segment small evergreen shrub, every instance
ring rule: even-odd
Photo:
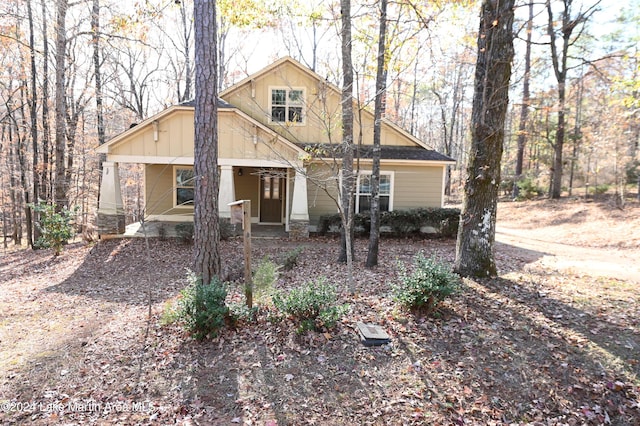
[[[520,179],[517,183],[519,189],[518,198],[520,200],[529,200],[544,194],[544,191],[541,187],[537,186],[533,179],[530,177],[525,177]]]
[[[393,299],[402,306],[410,310],[419,311],[429,314],[435,311],[441,302],[458,291],[461,281],[459,276],[451,271],[448,266],[432,257],[427,259],[420,251],[414,258],[413,268],[412,272],[408,272],[404,264],[399,265],[400,270],[399,283],[392,286]]]
[[[298,265],[298,259],[303,250],[303,247],[298,247],[289,251],[280,256],[279,262],[282,266],[282,268],[286,271],[292,270],[294,267]]]
[[[596,195],[602,195],[606,193],[610,188],[610,185],[606,184],[602,184],[591,188],[593,194]]]
[[[396,210],[388,212],[381,212],[380,221],[382,227],[388,227],[394,236],[404,238],[419,235],[423,227],[429,227],[434,228],[437,236],[450,238],[457,236],[460,214],[460,209],[454,208],[418,208],[407,210]],[[318,233],[322,235],[340,231],[342,226],[339,214],[321,215],[318,225]],[[359,213],[354,216],[354,225],[356,233],[367,236],[370,231],[370,217],[368,213]]]
[[[76,235],[72,221],[73,213],[65,207],[59,213],[55,211],[56,205],[50,205],[41,200],[38,204],[29,205],[40,215],[40,219],[37,225],[41,233],[40,237],[34,245],[38,248],[54,248],[54,256],[58,256],[63,250],[64,245]]]
[[[215,337],[220,329],[224,327],[226,318],[228,317],[229,309],[225,303],[227,292],[224,283],[220,279],[216,277],[208,284],[203,284],[200,278],[195,276],[193,273],[189,273],[189,285],[181,291],[176,310],[175,316],[193,336],[196,340],[201,340],[209,336]]]
[[[257,266],[253,272],[253,292],[254,300],[259,304],[264,304],[269,300],[273,292],[273,287],[277,280],[278,279],[280,266],[274,262],[265,257]]]
[[[176,225],[175,228],[177,237],[185,244],[189,244],[193,242],[194,238],[194,222],[184,222]],[[222,219],[219,222],[220,235],[220,239],[224,241],[230,238],[235,235],[234,225],[233,227],[228,220]]]
[[[279,311],[283,314],[291,318],[297,323],[299,332],[304,332],[308,330],[314,330],[319,331],[323,329],[330,329],[334,327],[339,319],[345,314],[348,309],[348,305],[336,305],[337,299],[337,292],[335,287],[326,283],[323,277],[314,282],[309,282],[298,288],[293,289],[287,293],[279,292],[273,295],[272,299],[275,307]]]
[[[185,244],[189,244],[193,242],[194,236],[194,222],[184,222],[182,223],[178,223],[175,227],[177,237]]]

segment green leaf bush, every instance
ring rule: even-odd
[[[200,278],[195,276],[193,273],[189,273],[189,285],[181,291],[177,304],[175,315],[176,320],[182,323],[185,329],[197,340],[202,340],[208,337],[215,337],[219,330],[223,328],[229,313],[229,309],[225,302],[227,291],[225,285],[218,277],[214,277],[210,284],[203,284]]]
[[[298,325],[298,332],[304,332],[310,330],[319,331],[323,329],[330,329],[334,328],[338,320],[348,311],[349,305],[337,305],[337,294],[336,287],[331,285],[327,284],[324,278],[319,278],[318,280],[305,283],[300,288],[295,288],[288,292],[279,292],[274,294],[272,298],[275,308],[284,315],[294,320]]]
[[[434,313],[441,302],[458,291],[461,283],[460,277],[456,274],[445,264],[433,257],[426,258],[423,252],[419,252],[414,258],[412,271],[409,272],[404,264],[400,264],[399,282],[391,286],[394,300],[403,307],[413,311],[417,311],[429,314]]]
[[[73,224],[73,212],[64,207],[59,213],[55,211],[57,205],[41,201],[37,204],[29,205],[39,214],[40,218],[37,224],[41,234],[35,245],[38,248],[53,248],[55,257],[61,254],[66,243],[75,236],[75,230]]]
[[[434,229],[436,236],[449,238],[457,236],[460,214],[460,209],[454,208],[419,208],[407,210],[395,210],[381,213],[380,219],[381,227],[388,227],[392,236],[404,238],[420,235],[422,227],[430,227]],[[339,232],[342,226],[340,214],[333,214],[320,216],[318,227],[318,233],[322,235],[333,232]],[[365,236],[369,234],[371,226],[369,213],[359,213],[354,216],[354,226],[358,234]]]

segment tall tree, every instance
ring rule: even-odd
[[[38,136],[37,105],[37,76],[35,40],[34,27],[34,20],[31,0],[27,0],[27,10],[29,30],[30,78],[30,99],[29,103],[32,150],[32,183],[33,201],[37,204],[39,197],[39,191],[41,183],[41,171],[39,165],[39,156],[38,152],[39,148]],[[30,245],[34,249],[34,244],[38,239],[40,235],[39,228],[33,225],[37,219],[37,214],[30,207],[26,212],[26,217],[28,233],[27,237]]]
[[[92,4],[91,21],[91,29],[93,53],[94,80],[95,86],[96,109],[98,140],[98,144],[100,145],[104,144],[105,140],[104,115],[103,108],[102,78],[101,65],[102,64],[100,52],[100,39],[101,35],[100,30],[100,0],[93,0]]]
[[[341,97],[342,117],[342,174],[341,197],[341,210],[343,221],[341,236],[341,249],[339,257],[339,262],[345,262],[350,266],[353,260],[353,248],[354,228],[353,224],[354,202],[353,197],[356,177],[353,170],[354,154],[353,129],[353,76],[351,22],[351,0],[341,0],[341,46],[343,81]]]
[[[67,34],[66,33],[66,16],[68,7],[67,0],[57,0],[56,33],[55,74],[56,74],[55,91],[55,186],[54,201],[58,211],[67,205],[67,197],[68,183],[65,179],[66,163],[65,165],[66,142],[66,101],[65,92],[66,86],[65,82]]]
[[[371,191],[370,215],[371,221],[370,235],[368,251],[366,262],[366,267],[370,268],[378,264],[378,259],[380,232],[380,168],[381,146],[381,123],[385,105],[387,68],[386,52],[387,0],[380,0],[380,16],[378,50],[376,82],[376,90],[374,106],[374,124],[372,158]]]
[[[219,178],[217,169],[218,165],[217,92],[217,75],[216,0],[194,0],[195,47],[195,120],[194,163],[195,193],[194,202],[194,271],[204,284],[210,283],[213,277],[219,275],[221,267],[219,249],[220,235],[218,209]]]
[[[455,270],[463,276],[485,277],[497,274],[494,256],[495,229],[498,193],[500,181],[500,163],[503,147],[505,119],[508,103],[508,94],[512,60],[514,55],[513,40],[514,0],[483,0],[478,37],[478,44],[472,116],[472,139],[464,191],[464,198],[456,247]]]
[[[530,102],[530,84],[531,62],[531,52],[534,12],[534,1],[530,0],[528,5],[529,15],[526,28],[525,65],[523,81],[523,86],[522,103],[520,108],[520,112],[517,139],[517,151],[516,158],[515,175],[512,193],[513,197],[517,198],[519,194],[519,188],[518,183],[521,178],[523,171],[524,154],[527,138],[526,131]]]
[[[551,0],[546,0],[546,8],[548,16],[547,32],[550,39],[551,57],[554,75],[558,84],[558,100],[557,127],[554,148],[554,157],[550,198],[557,199],[561,197],[563,168],[563,152],[566,130],[566,96],[567,74],[569,70],[569,49],[581,35],[584,24],[595,11],[600,1],[596,2],[584,12],[581,11],[572,17],[572,8],[573,0],[561,0],[562,9],[560,13],[560,20],[556,19],[553,12]]]

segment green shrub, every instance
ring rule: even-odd
[[[278,278],[280,266],[274,262],[265,257],[257,266],[253,272],[253,291],[254,301],[260,304],[263,304],[267,302],[273,293],[273,287]]]
[[[298,330],[302,332],[309,330],[313,330],[332,329],[348,309],[348,305],[336,305],[337,299],[337,292],[335,287],[326,283],[323,277],[314,282],[309,282],[298,288],[293,289],[287,293],[279,292],[273,295],[272,299],[275,307],[279,311],[283,314],[293,319],[299,325]]]
[[[74,227],[72,221],[73,212],[69,211],[65,206],[60,213],[55,211],[55,204],[50,205],[41,200],[38,204],[29,205],[40,215],[40,219],[37,225],[41,233],[40,238],[36,242],[35,246],[39,248],[54,248],[54,256],[58,256],[62,251],[64,246],[75,234]]]
[[[178,223],[175,227],[177,237],[185,244],[189,244],[193,242],[194,238],[194,222],[184,222],[182,223]],[[228,221],[223,218],[219,221],[220,237],[221,240],[227,240],[235,235],[234,226]]]
[[[427,258],[420,251],[414,258],[413,271],[409,273],[404,264],[399,264],[400,270],[399,283],[392,286],[393,299],[407,309],[424,312],[428,314],[434,312],[443,300],[457,291],[461,282],[459,276],[451,271],[449,267],[433,258]]]
[[[382,212],[380,218],[381,226],[390,228],[393,235],[399,237],[408,237],[419,234],[423,227],[432,227],[435,231],[437,236],[446,237],[456,237],[459,224],[460,210],[456,208],[418,208],[409,210],[396,210],[388,212]],[[322,235],[333,232],[339,232],[342,226],[341,220],[339,214],[321,215],[318,226],[318,233]],[[354,216],[354,225],[358,234],[368,235],[370,229],[370,218],[368,213],[359,213]]]
[[[235,302],[229,304],[229,316],[231,320],[235,326],[242,324],[250,323],[254,321],[258,312],[258,308],[254,306],[255,307],[250,308],[244,303]]]
[[[592,193],[595,195],[602,195],[606,193],[610,188],[610,185],[606,184],[602,184],[591,188]]]
[[[189,244],[193,242],[194,236],[194,222],[184,222],[182,223],[178,223],[175,227],[177,237],[185,244]]]
[[[303,251],[303,247],[298,247],[294,249],[287,252],[283,254],[279,257],[279,262],[282,266],[285,271],[292,270],[298,263],[298,258]]]
[[[181,291],[176,310],[175,316],[193,336],[196,340],[201,340],[209,336],[214,337],[217,333],[223,327],[228,316],[229,310],[225,302],[227,292],[225,286],[218,277],[214,277],[210,284],[203,284],[200,278],[195,276],[193,273],[189,273],[189,285]]]
[[[518,198],[520,200],[528,200],[544,194],[544,190],[540,187],[535,184],[534,180],[530,177],[524,177],[516,183],[519,189]]]

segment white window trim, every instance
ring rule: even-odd
[[[360,195],[359,189],[360,187],[360,177],[364,175],[372,176],[372,171],[360,171],[357,176],[356,185],[354,193],[355,199],[355,204],[354,208],[356,213],[360,213],[360,205],[359,207]],[[394,189],[394,180],[395,172],[391,171],[380,171],[380,176],[390,176],[390,181],[389,202],[389,211],[393,211]]]
[[[268,86],[268,115],[270,124],[275,124],[289,126],[302,126],[306,125],[307,110],[307,106],[305,101],[307,96],[307,92],[306,88],[302,87],[274,86]],[[286,90],[287,94],[286,98],[287,100],[286,109],[289,106],[288,101],[288,93],[293,90],[297,90],[302,91],[302,120],[298,122],[280,121],[274,121],[272,115],[272,94],[273,90]]]
[[[172,203],[174,208],[183,209],[187,209],[194,210],[194,204],[186,205],[177,205],[177,191],[178,187],[176,178],[178,169],[189,169],[193,170],[193,166],[185,165],[173,165],[172,188]],[[195,182],[194,187],[195,189]]]

